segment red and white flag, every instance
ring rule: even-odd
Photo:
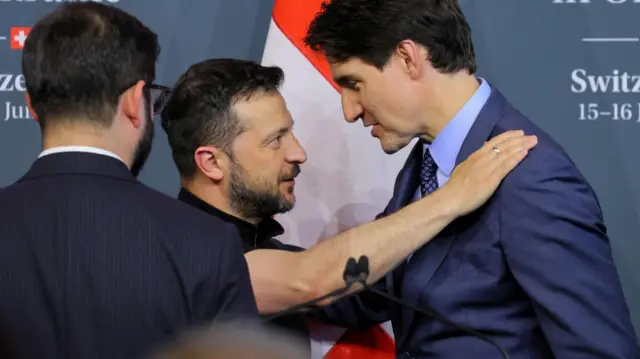
[[[14,50],[23,50],[26,39],[30,32],[31,28],[29,27],[10,27],[10,48]]]
[[[276,0],[262,61],[263,66],[276,65],[284,69],[285,77],[282,93],[295,122],[294,132],[307,153],[308,160],[297,180],[296,188],[297,202],[294,210],[277,218],[286,227],[286,233],[282,239],[286,242],[308,248],[318,241],[365,222],[371,221],[385,206],[391,196],[395,177],[409,154],[410,146],[392,156],[384,154],[377,139],[373,138],[360,124],[349,124],[344,121],[341,105],[339,89],[332,80],[328,64],[324,58],[304,45],[303,40],[311,20],[319,12],[323,0]],[[390,322],[363,332],[325,326],[312,326],[312,359],[396,358]]]

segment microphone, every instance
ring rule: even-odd
[[[444,317],[432,309],[421,309],[416,306],[403,301],[401,299],[378,290],[367,284],[366,279],[369,275],[369,260],[367,256],[361,256],[356,265],[348,268],[353,271],[350,276],[351,277],[363,278],[358,281],[364,286],[364,288],[391,301],[403,306],[408,307],[419,313],[443,323],[475,337],[488,343],[496,347],[500,352],[504,359],[509,359],[509,356],[503,348],[496,342],[484,334],[456,323]]]
[[[263,321],[268,322],[278,318],[308,309],[329,298],[340,296],[349,291],[350,288],[355,284],[364,281],[365,283],[368,276],[368,264],[367,267],[367,271],[366,273],[358,271],[358,264],[355,259],[352,257],[347,260],[343,274],[343,278],[345,282],[345,286],[337,289],[327,294],[322,296],[275,313],[275,314],[265,317]]]

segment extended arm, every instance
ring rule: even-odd
[[[571,359],[638,358],[640,354],[626,303],[613,259],[600,208],[594,193],[567,157],[558,152],[539,146],[536,161],[531,161],[518,167],[501,192],[502,220],[501,240],[509,267],[515,278],[531,299],[534,310],[555,357]]]
[[[456,218],[478,208],[492,195],[502,179],[526,156],[527,151],[536,144],[536,138],[523,136],[521,131],[512,131],[496,137],[458,166],[445,186],[423,199],[407,206],[394,214],[346,231],[324,241],[308,250],[298,253],[270,250],[259,250],[248,253],[246,257],[259,310],[263,313],[274,312],[317,297],[344,286],[342,275],[345,263],[351,257],[358,258],[364,254],[370,259],[370,274],[368,281],[373,283],[395,267],[400,261],[425,244]],[[491,148],[496,144],[502,152],[497,157]]]

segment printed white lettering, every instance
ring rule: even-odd
[[[594,75],[590,74],[584,69],[575,69],[571,74],[571,91],[574,93],[583,93],[587,92],[594,93],[640,93],[640,75],[632,75],[627,72],[621,72],[615,68],[611,74],[603,75]]]
[[[25,92],[26,90],[24,75],[20,74],[19,75],[7,74],[0,74],[0,92],[9,92],[16,91]]]

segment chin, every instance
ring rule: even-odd
[[[392,141],[386,141],[382,139],[380,139],[381,147],[384,153],[389,154],[389,155],[394,154],[399,151],[406,147],[409,142],[399,141],[398,140]]]
[[[279,214],[284,214],[290,211],[294,208],[296,200],[295,201],[295,197],[287,197],[280,203],[282,204],[281,211]]]

